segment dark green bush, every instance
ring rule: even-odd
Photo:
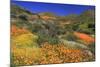
[[[39,37],[38,42],[40,44],[46,42],[50,43],[51,44],[58,44],[59,43],[59,39],[56,37],[52,37],[48,35],[44,34],[38,34]]]
[[[95,55],[95,43],[90,43],[92,44],[88,44],[90,45],[88,46],[91,52]]]
[[[55,37],[50,37],[49,39],[48,37],[48,42],[51,44],[58,44],[59,43],[59,39]]]
[[[76,41],[76,38],[72,32],[69,32],[69,34],[68,32],[64,38],[69,41]]]

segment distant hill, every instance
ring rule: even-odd
[[[30,11],[26,10],[25,9],[18,6],[14,4],[11,4],[11,13],[14,14],[25,14],[23,13],[28,14],[32,14]]]
[[[39,33],[40,29],[42,30],[55,31],[57,34],[57,31],[59,32],[58,33],[62,31],[66,31],[65,32],[70,30],[71,31],[75,31],[82,32],[90,34],[93,34],[95,31],[95,11],[91,9],[91,10],[84,11],[83,13],[79,15],[75,14],[71,14],[66,16],[58,16],[52,13],[46,12],[40,13],[36,14],[38,13],[33,13],[21,7],[14,4],[11,4],[11,20],[12,24],[14,24],[18,26],[19,27],[24,27],[32,30],[33,31],[37,30]],[[59,29],[57,30],[55,29]]]

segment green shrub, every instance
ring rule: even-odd
[[[48,40],[49,43],[52,44],[58,44],[59,43],[59,39],[55,37],[49,37]]]
[[[89,47],[91,52],[95,55],[95,43],[93,43],[89,44],[88,48]]]
[[[59,39],[56,37],[52,37],[48,35],[44,34],[37,34],[39,35],[38,42],[40,44],[46,42],[50,43],[51,44],[58,44],[59,43]]]
[[[68,32],[64,38],[69,41],[76,41],[76,37],[74,36],[72,32],[69,32],[69,34]]]

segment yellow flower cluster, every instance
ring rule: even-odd
[[[53,45],[46,43],[45,43],[40,46],[42,47],[36,48],[25,48],[27,47],[23,48],[12,47],[12,52],[11,52],[13,57],[12,58],[13,63],[16,65],[26,65],[41,64],[50,64],[63,63],[78,62],[84,61],[88,61],[92,58],[94,57],[92,56],[91,56],[87,53],[83,51],[85,50],[75,49],[71,49],[67,48],[63,45],[61,44],[57,45]]]
[[[83,51],[85,50],[77,49],[72,49],[66,48],[63,44],[55,45],[51,45],[47,43],[46,43],[44,44],[43,44],[41,49],[42,53],[42,58],[41,56],[42,59],[40,63],[41,64],[50,64],[54,63],[52,64],[57,63],[65,63],[76,62],[87,61],[93,58],[93,56],[91,56],[87,53]]]
[[[13,48],[13,46],[11,50],[12,62],[16,65],[30,65],[36,63],[36,60],[40,59],[39,58],[40,49],[38,48]]]

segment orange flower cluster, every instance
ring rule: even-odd
[[[15,36],[26,33],[29,33],[29,31],[24,28],[21,29],[16,27],[17,26],[13,25],[11,27],[11,36]]]
[[[41,51],[42,55],[42,57],[40,59],[40,64],[49,64],[60,63],[64,63],[77,62],[87,61],[93,58],[93,56],[89,56],[89,54],[84,52],[84,50],[74,49],[69,49],[65,47],[65,46],[61,44],[57,45],[52,45],[45,43],[47,44],[43,44],[41,49],[42,53]]]
[[[90,43],[94,42],[96,40],[94,38],[86,34],[77,32],[74,32],[74,35],[79,38],[85,42],[89,44]]]
[[[14,60],[12,60],[15,65],[25,65],[40,64],[50,64],[63,63],[78,62],[84,61],[88,61],[94,58],[94,57],[89,55],[88,53],[84,52],[84,50],[78,49],[69,49],[65,47],[65,46],[61,44],[57,45],[51,45],[47,43],[44,43],[41,47],[36,49],[37,48],[26,48],[28,47],[22,48],[12,47],[12,51],[11,52],[13,57],[11,58]]]

